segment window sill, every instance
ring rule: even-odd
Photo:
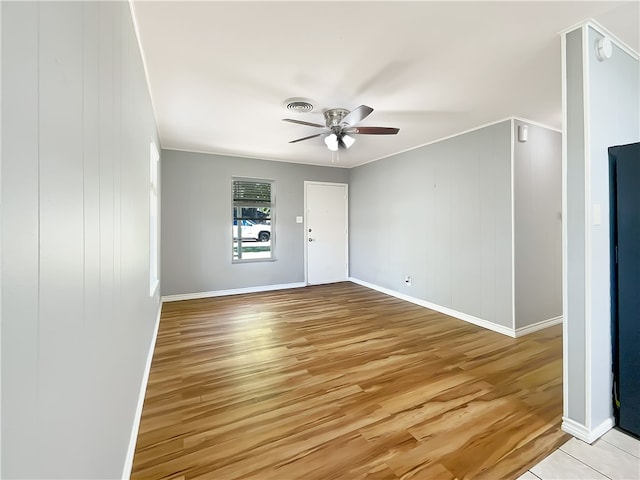
[[[277,260],[277,258],[260,258],[258,259],[232,259],[232,264],[257,263],[272,262],[278,261]]]

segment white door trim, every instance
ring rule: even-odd
[[[308,185],[340,186],[345,188],[345,202],[344,206],[345,216],[345,250],[345,280],[349,279],[349,219],[348,215],[349,211],[348,206],[349,190],[348,192],[349,185],[346,183],[326,182],[314,181],[304,181],[304,229],[303,233],[304,251],[304,280],[306,285],[309,285],[308,278],[308,226],[307,203],[307,189]]]

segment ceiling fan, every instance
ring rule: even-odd
[[[324,141],[330,151],[336,151],[340,148],[348,148],[356,141],[351,135],[361,134],[378,135],[390,135],[399,133],[399,129],[390,127],[355,126],[373,112],[373,108],[365,105],[361,105],[352,111],[342,108],[334,108],[324,111],[326,125],[291,119],[283,119],[283,121],[314,127],[321,128],[330,132],[325,136]],[[290,141],[289,143],[294,143],[318,137],[325,133],[316,134]]]

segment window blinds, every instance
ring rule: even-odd
[[[272,182],[263,182],[239,180],[233,180],[233,201],[235,206],[259,206],[266,207],[271,206],[272,202],[271,193]]]

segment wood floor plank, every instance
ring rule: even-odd
[[[515,478],[569,438],[560,429],[562,405],[562,342],[560,325],[516,340],[351,283],[343,283],[288,290],[168,303],[164,305],[145,399],[131,479],[287,479]]]

